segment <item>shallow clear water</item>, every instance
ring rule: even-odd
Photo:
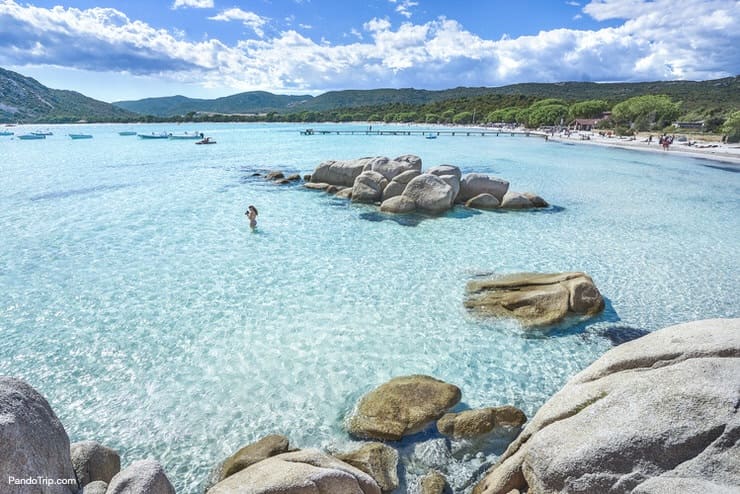
[[[270,432],[285,433],[297,447],[346,448],[351,442],[342,429],[343,418],[363,392],[396,375],[424,372],[461,386],[465,404],[474,407],[511,403],[531,414],[570,377],[612,346],[601,333],[614,325],[649,330],[693,319],[740,316],[736,298],[740,260],[740,175],[699,160],[587,146],[571,146],[523,137],[491,137],[301,136],[296,125],[209,125],[182,127],[205,132],[219,142],[214,146],[196,146],[190,141],[145,141],[116,134],[133,126],[78,126],[75,130],[95,134],[93,140],[73,141],[65,136],[73,127],[52,127],[55,135],[44,141],[0,140],[0,373],[25,378],[47,397],[73,440],[95,439],[121,451],[124,464],[146,457],[160,459],[180,493],[199,493],[212,465],[241,446]],[[514,190],[535,191],[558,207],[542,212],[474,212],[459,208],[440,218],[398,223],[367,206],[352,206],[318,192],[269,184],[250,175],[272,169],[308,173],[322,160],[417,153],[427,167],[445,163],[506,177]],[[473,319],[461,306],[466,281],[478,273],[569,270],[588,271],[608,301],[604,315],[568,330],[530,336],[511,323]],[[459,490],[472,474],[470,465],[454,464],[446,468]],[[249,203],[260,209],[258,232],[250,233],[244,212]],[[177,130],[172,125],[135,126],[140,131]]]

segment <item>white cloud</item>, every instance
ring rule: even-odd
[[[571,1],[566,1],[565,4],[570,6],[579,7],[580,5],[580,3],[575,1],[569,0]]]
[[[42,8],[18,4],[13,0],[1,0],[0,7],[0,65],[66,66],[86,70],[125,72],[238,91],[260,89],[285,92],[316,91],[344,88],[404,87],[444,88],[465,85],[496,85],[527,81],[551,82],[569,80],[615,81],[620,80],[704,79],[740,74],[740,3],[734,0],[706,0],[700,3],[683,0],[612,0],[591,1],[582,11],[596,20],[622,19],[616,26],[593,30],[554,29],[516,38],[486,39],[469,31],[454,19],[441,18],[418,24],[408,21],[395,26],[387,19],[374,18],[363,24],[364,34],[356,31],[342,43],[315,40],[291,29],[263,39],[244,40],[230,45],[209,37],[199,42],[187,41],[180,33],[154,28],[115,9]],[[245,23],[249,28],[261,31],[267,20],[254,14],[231,8],[214,17]]]
[[[172,8],[175,9],[186,7],[195,8],[214,8],[214,0],[175,0]]]
[[[263,37],[264,33],[262,29],[269,19],[261,16],[253,12],[249,12],[238,8],[233,8],[221,11],[218,15],[207,18],[216,21],[238,21],[253,30],[259,37]]]
[[[309,30],[313,28],[313,26],[309,24],[307,24],[299,23],[299,27],[303,29]]]
[[[395,11],[408,19],[412,18],[412,13],[410,9],[419,5],[419,3],[415,1],[411,0],[389,0],[389,2],[396,5]]]

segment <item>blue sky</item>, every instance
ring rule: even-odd
[[[447,0],[257,0],[251,1],[215,0],[119,1],[110,0],[46,1],[0,0],[0,66],[35,78],[50,87],[75,90],[106,101],[181,94],[192,97],[216,97],[254,89],[290,94],[316,94],[330,90],[399,87],[438,89],[460,86],[495,86],[519,82],[701,80],[740,74],[740,0]]]

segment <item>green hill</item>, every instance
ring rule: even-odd
[[[119,101],[112,104],[129,111],[141,114],[167,117],[187,114],[193,112],[229,114],[248,114],[276,112],[287,112],[291,107],[313,97],[308,95],[278,95],[262,91],[252,91],[215,99],[196,99],[178,95],[179,96],[153,98],[131,101]]]
[[[73,91],[51,89],[41,84],[34,79],[0,68],[0,122],[5,123],[25,122],[23,123],[53,123],[76,122],[80,120],[85,120],[91,122],[104,122],[127,121],[138,117],[134,114],[110,104],[93,99]]]
[[[215,113],[225,115],[257,113],[299,114],[305,112],[325,112],[338,110],[369,109],[385,110],[389,107],[398,106],[405,108],[426,106],[435,111],[443,111],[446,106],[457,107],[478,101],[506,101],[513,97],[530,99],[556,98],[571,102],[592,99],[606,100],[613,105],[634,96],[664,94],[681,103],[684,114],[698,116],[714,112],[740,108],[740,76],[706,81],[667,81],[628,83],[603,83],[581,82],[547,83],[526,83],[497,87],[462,87],[436,91],[407,88],[399,89],[347,90],[328,92],[315,97],[278,95],[265,92],[248,92],[211,100],[187,98],[183,96],[116,102],[115,105],[140,114],[167,117],[187,114],[191,112]]]

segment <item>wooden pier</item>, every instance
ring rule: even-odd
[[[378,130],[364,129],[366,130],[322,129],[310,129],[300,130],[300,135],[356,135],[379,136],[422,136],[431,139],[442,136],[501,136],[546,137],[546,134],[540,132],[505,129],[477,130],[463,129],[424,130],[420,129],[398,130],[392,130],[388,129]]]

